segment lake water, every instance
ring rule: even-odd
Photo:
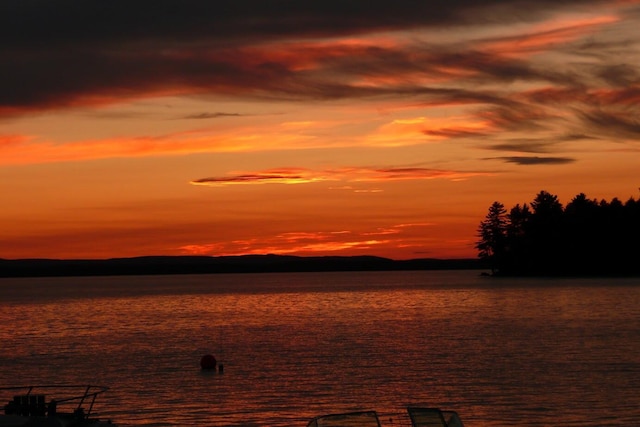
[[[303,426],[314,415],[351,410],[374,409],[383,414],[383,425],[403,425],[400,418],[389,415],[403,410],[405,404],[420,403],[458,411],[467,427],[496,426],[640,426],[640,279],[501,279],[480,277],[478,271],[424,271],[279,274],[198,275],[169,276],[0,279],[0,386],[47,383],[90,383],[111,387],[95,404],[99,415],[125,426]],[[200,356],[211,353],[225,366],[223,374],[200,370]]]

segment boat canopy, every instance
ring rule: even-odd
[[[447,410],[444,411],[437,408],[409,406],[404,416],[405,418],[401,425],[407,425],[410,419],[411,427],[464,427],[462,421],[456,412]],[[307,427],[381,427],[379,416],[376,411],[360,411],[358,412],[352,412],[324,415],[313,418],[307,425]],[[405,419],[408,415],[409,420]]]
[[[412,427],[463,427],[463,423],[458,415],[455,411],[443,411],[437,408],[413,407],[408,407],[407,410],[411,419]]]
[[[353,412],[338,414],[325,415],[316,417],[308,423],[307,427],[381,427],[376,411],[361,411],[359,412]]]

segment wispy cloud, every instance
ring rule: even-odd
[[[25,135],[4,135],[0,134],[0,150],[5,149],[10,149],[14,147],[17,147],[28,142],[31,138]]]
[[[445,179],[455,181],[481,176],[491,176],[493,172],[473,171],[462,171],[438,169],[415,167],[397,167],[381,168],[359,167],[345,167],[318,171],[302,168],[288,167],[290,168],[279,168],[256,172],[246,172],[231,174],[227,176],[210,177],[195,179],[190,184],[217,187],[240,184],[244,185],[267,184],[293,184],[314,183],[324,181],[340,181],[356,183],[361,182],[382,182],[406,180],[418,180]],[[360,189],[349,186],[331,187],[331,189],[347,189],[356,192],[380,192],[375,189]]]
[[[223,133],[204,128],[156,135],[128,136],[100,139],[83,140],[63,143],[27,135],[10,135],[0,136],[0,165],[18,164],[19,165],[58,162],[81,161],[109,158],[131,158],[149,156],[173,156],[197,153],[226,152],[246,152],[320,147],[326,142],[318,141],[313,135],[307,135],[272,126],[268,129],[264,127],[248,127]]]
[[[406,223],[404,224],[396,224],[388,227],[382,228],[378,228],[377,230],[363,233],[363,235],[371,236],[372,235],[395,235],[403,233],[410,228],[420,228],[429,227],[435,225],[432,223]]]
[[[280,168],[254,173],[244,173],[223,177],[210,177],[198,179],[190,182],[194,185],[217,186],[223,186],[241,184],[293,184],[310,183],[335,179],[324,174],[320,174],[301,168]]]
[[[350,231],[346,230],[311,230],[281,233],[269,236],[264,236],[259,239],[254,239],[184,245],[180,248],[184,253],[204,255],[208,254],[225,255],[254,254],[288,254],[311,255],[322,253],[332,252],[349,254],[368,253],[378,247],[389,245],[409,248],[414,247],[419,248],[424,242],[413,235],[411,229],[416,228],[428,227],[434,225],[430,223],[407,223],[381,227],[371,230]]]
[[[503,2],[494,0],[480,4],[466,0],[419,4],[402,0],[390,6],[361,1],[351,2],[349,7],[331,2],[320,5],[286,1],[274,9],[254,0],[245,0],[223,7],[193,0],[173,5],[169,14],[165,8],[115,3],[107,6],[96,0],[65,4],[69,14],[56,14],[58,21],[49,19],[51,4],[43,0],[25,3],[13,0],[0,3],[0,46],[10,67],[0,69],[0,118],[73,107],[95,107],[169,95],[236,97],[263,101],[389,100],[427,109],[443,106],[465,106],[464,120],[440,117],[437,122],[423,118],[392,120],[354,143],[390,147],[447,139],[472,139],[489,149],[500,150],[505,137],[524,131],[552,142],[545,147],[548,152],[567,133],[635,141],[640,137],[638,117],[633,107],[640,101],[639,70],[632,60],[640,55],[638,41],[611,30],[633,16],[633,2],[611,2],[596,0]],[[68,148],[76,154],[66,155],[60,144],[41,140],[39,148],[54,159],[76,158],[78,152],[112,144],[112,156],[129,156],[137,145],[155,146],[159,155],[174,152],[261,149],[324,146],[328,140],[308,135],[282,135],[292,129],[281,128],[277,139],[271,136],[276,132],[260,129],[253,135],[207,135],[208,142],[173,135],[92,141]],[[203,120],[243,116],[239,113],[215,111],[183,115],[180,119]],[[467,30],[447,39],[434,37],[437,32],[463,24]],[[157,143],[168,136],[179,143]],[[498,33],[493,27],[497,22],[502,24]],[[523,152],[533,145],[523,144]]]
[[[616,136],[622,139],[627,140],[640,141],[640,114],[635,107],[624,110],[609,110],[607,111],[595,109],[581,112],[580,116],[586,127],[596,134],[612,136]]]
[[[378,246],[388,244],[389,240],[372,239],[365,236],[357,236],[349,233],[341,238],[339,233],[317,232],[305,232],[303,233],[290,233],[252,240],[242,240],[229,242],[186,245],[178,248],[187,254],[208,255],[208,254],[223,255],[268,254],[290,254],[309,255],[324,254],[328,252],[367,253]]]
[[[530,157],[514,156],[508,157],[501,157],[493,158],[491,159],[501,160],[508,163],[512,163],[520,165],[561,165],[570,163],[575,162],[575,159],[563,157],[542,157],[534,156]]]
[[[568,133],[635,141],[639,138],[638,116],[633,108],[640,99],[639,42],[632,36],[615,29],[637,18],[637,3],[599,0],[542,1],[487,1],[455,0],[418,3],[407,0],[375,5],[366,1],[317,3],[286,0],[275,7],[256,0],[213,3],[195,0],[156,6],[89,0],[79,3],[65,2],[64,13],[53,13],[51,1],[0,1],[0,50],[10,67],[0,68],[0,118],[80,107],[91,108],[167,96],[192,96],[293,102],[358,100],[410,104],[423,109],[449,106],[464,108],[463,120],[436,121],[398,119],[382,125],[375,131],[339,145],[399,146],[446,139],[472,139],[492,150],[501,150],[501,141],[523,131],[557,142]],[[43,161],[56,161],[100,157],[134,156],[153,147],[158,155],[265,149],[315,148],[329,145],[330,138],[319,138],[320,133],[303,135],[285,127],[269,131],[250,126],[238,134],[141,136],[70,144],[40,139],[38,146],[22,145],[27,152],[10,154],[16,164],[40,156]],[[179,119],[196,121],[243,116],[237,113],[214,110],[183,115]],[[451,26],[465,30],[442,33]]]
[[[2,29],[0,46],[11,66],[0,69],[0,112],[9,113],[86,105],[99,105],[171,94],[218,94],[276,98],[325,99],[397,95],[429,97],[438,82],[454,82],[453,88],[465,81],[496,82],[517,80],[567,82],[576,76],[564,71],[538,67],[506,54],[538,52],[585,36],[603,26],[613,24],[618,18],[614,15],[563,21],[556,29],[534,24],[528,31],[499,38],[466,40],[467,49],[462,44],[428,43],[420,40],[419,31],[438,29],[448,25],[487,26],[497,23],[538,23],[556,12],[602,7],[609,3],[596,0],[503,2],[496,0],[479,3],[465,0],[431,2],[422,4],[405,0],[386,5],[376,5],[363,1],[350,2],[348,7],[339,3],[280,2],[277,8],[255,0],[245,0],[223,5],[193,0],[174,4],[169,12],[164,7],[112,2],[107,6],[96,0],[65,4],[66,12],[54,14],[58,19],[50,19],[52,4],[44,0],[25,3],[12,0],[0,4]],[[382,43],[380,34],[389,34]]]
[[[489,176],[493,173],[481,171],[462,171],[438,169],[415,167],[392,167],[390,168],[373,168],[369,169],[365,168],[357,170],[355,181],[385,181],[437,179],[445,179],[457,181],[480,176]]]
[[[183,119],[192,119],[196,120],[207,119],[214,119],[228,117],[241,117],[242,115],[238,113],[212,112],[214,113],[206,112],[201,113],[191,114],[183,117]]]

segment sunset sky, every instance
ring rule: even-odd
[[[477,226],[495,200],[508,206],[530,202],[541,189],[556,195],[565,206],[579,192],[596,199],[640,197],[640,0],[493,0],[297,1],[235,0],[123,1],[81,0],[4,0],[0,4],[0,258],[105,258],[150,255],[238,255],[242,254],[343,255],[378,255],[396,259],[476,257]]]

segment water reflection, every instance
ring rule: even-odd
[[[640,387],[640,287],[566,281],[559,287],[526,284],[490,286],[483,279],[460,272],[407,272],[395,274],[259,275],[121,278],[52,279],[27,286],[22,294],[1,281],[0,294],[11,297],[0,302],[0,336],[5,350],[0,356],[2,383],[93,382],[112,387],[98,411],[126,425],[247,425],[266,426],[305,425],[307,420],[321,413],[373,408],[383,413],[397,413],[404,404],[420,402],[459,410],[467,426],[536,426],[571,423],[583,426],[637,424],[640,417],[635,398]],[[224,374],[201,372],[199,365],[201,355],[211,353],[226,366]]]

